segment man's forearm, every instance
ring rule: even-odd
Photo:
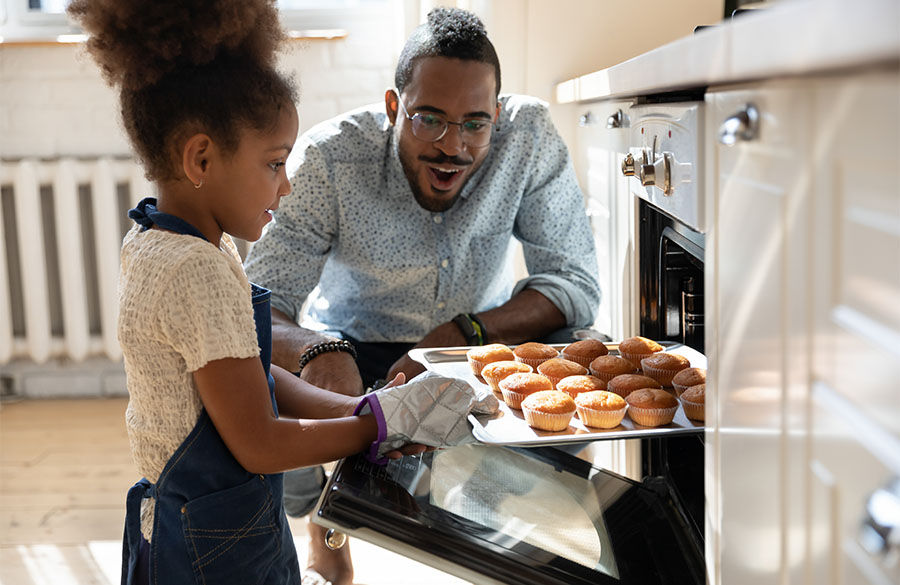
[[[549,299],[539,292],[529,289],[525,289],[500,306],[477,315],[484,324],[490,343],[516,344],[535,340],[566,326],[566,317]]]
[[[320,342],[334,340],[330,337],[301,327],[290,317],[273,307],[272,312],[272,362],[288,371],[297,372],[300,357],[306,348]]]

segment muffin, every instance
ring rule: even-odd
[[[636,374],[639,370],[633,366],[631,362],[619,356],[605,355],[607,356],[601,356],[593,360],[589,366],[590,374],[606,382],[619,375],[626,374]]]
[[[515,360],[529,365],[535,369],[542,363],[549,359],[556,358],[559,352],[554,348],[548,345],[537,342],[526,342],[516,347],[513,351],[515,356]]]
[[[556,385],[556,389],[564,392],[575,398],[580,394],[586,392],[602,390],[606,390],[607,386],[606,382],[594,376],[588,375],[574,375],[561,379]]]
[[[559,358],[552,358],[540,364],[537,368],[537,372],[547,377],[553,385],[554,389],[559,381],[569,376],[588,374],[588,369],[575,362]]]
[[[510,374],[517,373],[529,373],[534,372],[532,368],[526,364],[512,360],[504,360],[487,364],[481,371],[481,376],[493,391],[500,393],[499,382]]]
[[[672,385],[679,397],[686,389],[692,386],[705,383],[706,377],[706,370],[702,368],[691,367],[680,371],[672,378]]]
[[[660,389],[649,388],[632,391],[625,400],[628,404],[627,412],[630,418],[639,425],[651,427],[659,426],[671,423],[678,408],[678,401],[672,394]]]
[[[626,401],[619,395],[605,391],[589,391],[581,393],[575,397],[576,410],[581,421],[587,426],[591,427],[608,429],[619,426],[625,415],[627,407]]]
[[[636,368],[641,369],[640,363],[642,359],[663,350],[663,346],[656,342],[647,338],[639,336],[635,336],[624,340],[618,344],[618,348],[620,355],[631,362]]]
[[[607,383],[607,390],[619,395],[623,398],[627,398],[629,394],[636,390],[652,388],[653,389],[662,389],[662,385],[659,382],[652,378],[638,374],[624,374],[615,377]]]
[[[688,388],[681,394],[680,398],[686,417],[692,420],[701,421],[705,421],[705,382]]]
[[[560,357],[577,363],[588,369],[592,361],[598,357],[608,354],[608,349],[602,341],[595,339],[584,339],[573,343],[565,347],[561,352]]]
[[[521,406],[527,424],[536,429],[546,431],[561,431],[567,428],[572,417],[576,411],[576,405],[573,399],[568,395],[559,391],[549,390],[536,392],[529,395],[522,401]]]
[[[674,375],[681,371],[690,367],[690,362],[688,358],[677,354],[671,353],[661,352],[652,355],[641,360],[641,365],[644,375],[648,376],[656,380],[664,387],[671,387]]]
[[[489,344],[489,345],[474,347],[468,350],[466,354],[468,362],[473,372],[476,376],[481,375],[481,371],[487,364],[499,361],[514,359],[513,351],[503,344]]]
[[[552,383],[544,376],[534,373],[514,373],[507,376],[499,382],[499,387],[505,402],[509,407],[516,409],[521,409],[521,403],[526,396],[535,392],[548,390],[552,390]]]

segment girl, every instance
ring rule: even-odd
[[[146,199],[128,213],[136,222],[123,241],[119,293],[119,339],[123,350],[130,398],[125,418],[135,462],[143,477],[128,493],[122,571],[122,583],[203,584],[300,583],[299,565],[283,509],[281,474],[283,470],[331,461],[370,448],[373,457],[418,453],[426,448],[415,443],[415,429],[390,428],[377,397],[353,398],[321,390],[268,363],[271,350],[269,292],[248,283],[230,235],[256,241],[282,197],[291,192],[284,165],[298,132],[294,85],[274,68],[277,44],[283,39],[272,0],[73,0],[68,9],[90,35],[87,47],[110,83],[119,87],[121,112],[130,141],[158,192],[158,199]],[[439,400],[460,408],[454,426],[464,418],[472,397],[438,392],[416,397],[417,409]],[[436,446],[467,440],[459,437],[429,442]],[[395,398],[409,385],[387,389]],[[389,447],[379,441],[393,437]]]

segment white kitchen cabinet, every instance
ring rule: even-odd
[[[895,547],[890,554],[878,552],[882,539],[861,524],[871,495],[900,475],[900,82],[897,73],[876,72],[866,75],[822,80],[815,85],[812,114],[817,123],[811,183],[813,191],[811,247],[812,296],[811,305],[809,460],[811,522],[810,561],[814,582],[853,585],[860,583],[900,583],[900,525],[894,528]],[[900,515],[900,492],[896,496],[894,513],[895,523]]]
[[[584,189],[597,252],[599,276],[602,296],[594,328],[616,340],[637,334],[637,314],[633,310],[631,300],[637,287],[632,267],[634,263],[633,227],[635,219],[634,202],[630,197],[617,198],[616,193],[628,193],[627,179],[620,170],[623,157],[627,150],[626,144],[630,123],[627,113],[632,102],[612,102],[587,105],[579,111],[579,125],[576,133],[575,166],[583,172],[579,180]]]
[[[900,474],[900,146],[900,87],[896,70],[855,75],[771,81],[707,93],[709,135],[720,128],[737,128],[741,113],[754,106],[759,126],[728,147],[708,136],[708,176],[712,177],[707,211],[711,226],[707,242],[707,351],[710,362],[707,425],[707,566],[712,584],[818,584],[900,583],[897,547],[885,555],[877,552],[878,537],[860,531],[869,495]]]

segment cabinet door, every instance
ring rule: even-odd
[[[811,492],[810,558],[814,583],[853,585],[860,583],[900,583],[900,545],[882,551],[883,539],[862,524],[869,505],[878,505],[878,496],[870,502],[870,496],[900,475],[900,107],[900,77],[895,71],[822,81],[815,88],[813,115],[816,121],[813,176],[814,208],[812,242],[813,291],[810,456]],[[894,494],[895,518],[900,512],[900,494]],[[890,512],[891,493],[881,492],[888,507]]]
[[[805,389],[808,276],[806,269],[809,199],[809,84],[782,82],[756,86],[752,89],[707,94],[710,135],[722,129],[735,142],[727,146],[709,136],[708,184],[716,190],[710,199],[710,230],[707,236],[707,312],[714,325],[708,328],[707,349],[710,365],[707,400],[707,463],[708,483],[707,563],[711,583],[783,584],[792,574],[801,572],[804,541],[789,535],[803,535],[803,508],[787,506],[793,493],[802,495],[803,443],[797,430],[805,427],[803,402]],[[755,129],[745,124],[756,115],[758,122]]]
[[[634,276],[631,271],[633,246],[634,203],[628,192],[627,178],[621,173],[621,164],[627,149],[626,143],[629,124],[628,110],[630,102],[601,102],[584,106],[579,109],[579,125],[576,136],[576,166],[585,195],[595,241],[602,297],[594,328],[616,340],[633,334],[632,288]]]

